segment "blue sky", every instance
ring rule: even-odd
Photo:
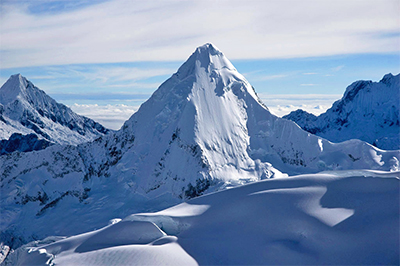
[[[107,123],[119,112],[125,113],[112,127],[116,128],[166,79],[184,62],[197,47],[210,41],[221,50],[250,82],[267,105],[279,115],[300,107],[319,114],[341,96],[348,85],[354,81],[362,79],[378,81],[387,73],[399,74],[400,70],[400,0],[296,1],[213,1],[209,0],[197,1],[172,0],[166,1],[138,1],[118,0],[110,1],[64,0],[60,1],[44,0],[29,1],[19,0],[2,0],[0,6],[0,82],[4,83],[11,74],[20,73],[57,100],[70,106],[76,111]]]

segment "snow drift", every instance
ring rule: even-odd
[[[254,183],[197,198],[160,212],[132,214],[121,221],[117,220],[104,228],[68,238],[54,237],[28,244],[18,249],[8,257],[4,265],[24,265],[28,264],[43,265],[218,265],[322,265],[330,264],[339,265],[399,265],[399,173],[388,173],[373,171],[338,171],[267,180]]]

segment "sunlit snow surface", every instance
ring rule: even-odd
[[[54,237],[30,243],[18,249],[7,258],[6,265],[110,265],[222,265],[305,264],[374,264],[399,265],[399,172],[357,171],[329,172],[266,180],[203,196],[159,212],[134,214],[101,229],[83,234],[62,239]]]

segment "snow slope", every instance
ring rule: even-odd
[[[357,81],[348,86],[342,98],[334,103],[332,107],[318,117],[301,110],[294,111],[283,117],[294,121],[305,130],[334,142],[338,142],[353,139],[359,139],[367,142],[382,149],[391,150],[396,150],[400,148],[400,74],[394,76],[391,74],[387,74],[379,82],[365,81]]]
[[[304,131],[293,122],[273,116],[259,100],[253,88],[221,52],[209,43],[198,48],[170,79],[164,82],[157,90],[124,125],[119,131],[75,147],[54,145],[42,151],[34,151],[30,153],[15,153],[0,157],[1,194],[2,218],[0,222],[0,239],[14,248],[35,239],[40,239],[50,235],[72,235],[103,226],[109,219],[126,216],[133,212],[154,211],[162,209],[203,194],[273,177],[277,178],[300,173],[314,173],[325,170],[356,169],[368,169],[394,171],[399,169],[400,151],[383,151],[357,139],[341,143],[333,143]]]
[[[27,135],[23,135],[19,133],[13,133],[9,139],[7,140],[0,140],[0,155],[8,154],[11,153],[15,151],[27,152],[35,150],[40,150],[52,145],[52,143],[44,139],[39,139],[36,134],[32,133],[31,133]]]
[[[36,87],[24,77],[19,74],[12,75],[0,89],[0,139],[7,139],[14,133],[19,133],[25,135],[33,133],[37,135],[39,138],[47,140],[54,143],[76,145],[83,142],[91,141],[98,137],[108,133],[110,131],[98,123],[88,118],[78,115],[64,105],[58,103],[44,92]]]
[[[266,180],[200,197],[159,212],[133,214],[122,220],[114,219],[107,227],[71,237],[53,237],[30,243],[18,249],[8,257],[5,265],[186,265],[347,265],[399,265],[399,199],[399,172],[384,172],[359,170],[329,172]]]

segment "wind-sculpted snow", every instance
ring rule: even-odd
[[[293,122],[273,116],[260,101],[252,87],[221,52],[210,43],[198,48],[170,79],[164,82],[157,90],[123,126],[119,131],[77,146],[64,146],[54,145],[42,151],[27,153],[14,153],[0,157],[1,199],[2,213],[6,217],[0,221],[1,240],[14,248],[34,239],[41,239],[49,235],[72,235],[103,226],[109,219],[126,216],[133,212],[156,211],[204,194],[268,178],[278,178],[301,173],[314,173],[327,170],[366,169],[390,171],[399,171],[400,151],[384,151],[362,141],[354,140],[341,143],[333,143],[304,131]]]
[[[333,106],[324,113],[317,117],[304,111],[300,110],[292,112],[284,118],[294,121],[305,130],[334,142],[338,142],[353,139],[359,139],[367,142],[381,149],[392,150],[396,150],[400,149],[400,120],[399,116],[400,112],[400,74],[394,76],[391,74],[386,74],[380,82],[364,81],[357,81],[350,85],[346,90],[342,98],[333,104]]]
[[[24,135],[31,134],[36,134],[39,138],[44,139],[53,143],[74,145],[92,140],[109,132],[110,131],[98,123],[88,118],[78,115],[64,105],[57,102],[35,86],[23,76],[19,74],[11,76],[7,82],[0,88],[0,139],[7,139],[14,133],[19,133]]]
[[[5,265],[25,265],[34,263],[40,265],[227,265],[399,265],[399,209],[399,172],[358,171],[329,172],[266,180],[200,197],[159,212],[133,214],[122,220],[114,220],[112,224],[98,230],[66,238],[58,238],[54,237],[30,243],[18,249],[6,259]]]

